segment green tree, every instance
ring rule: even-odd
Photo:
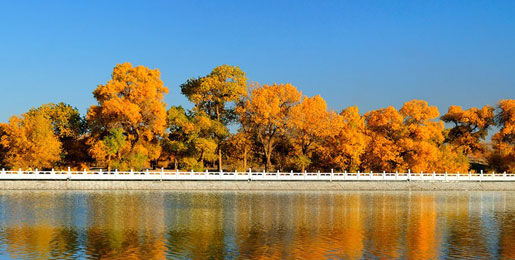
[[[122,161],[121,154],[122,149],[126,144],[126,137],[122,128],[115,128],[110,130],[109,135],[108,135],[103,138],[103,142],[106,148],[107,159],[108,163],[108,171],[112,170],[111,169],[111,166],[112,158],[115,157],[118,163]]]
[[[235,119],[234,104],[247,94],[247,79],[244,72],[237,66],[223,65],[217,67],[207,76],[189,80],[185,83],[181,85],[181,91],[195,106],[194,110],[198,112],[202,111],[211,119],[217,121],[220,125],[225,127]],[[218,129],[216,137],[218,157],[218,167],[221,172],[223,170],[222,159],[222,143],[228,137],[229,132]]]
[[[32,108],[26,113],[30,115],[41,114],[50,120],[54,134],[58,137],[62,147],[61,161],[58,163],[63,166],[77,166],[89,160],[86,153],[82,152],[87,149],[83,136],[87,130],[87,124],[84,117],[81,116],[77,108],[75,108],[70,105],[61,102],[57,104],[51,103],[45,104],[37,108]]]
[[[212,119],[203,111],[193,111],[187,112],[181,107],[172,107],[167,111],[168,134],[164,141],[165,152],[174,160],[175,168],[180,160],[188,169],[200,170],[204,168],[205,161],[214,161],[217,157],[217,137],[223,134],[227,130],[224,125]]]

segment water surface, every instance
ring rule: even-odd
[[[0,193],[0,257],[27,259],[99,259],[161,259],[166,258],[189,259],[343,259],[381,258],[426,259],[450,258],[515,259],[515,192],[269,192],[74,192],[14,191]]]

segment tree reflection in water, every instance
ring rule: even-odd
[[[28,259],[98,258],[119,259],[153,259],[176,258],[209,259],[231,258],[250,259],[310,259],[339,258],[343,259],[382,258],[436,259],[448,256],[456,258],[515,258],[515,247],[511,241],[515,235],[515,192],[41,192],[2,192],[0,196],[0,255]]]

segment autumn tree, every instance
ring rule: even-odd
[[[87,130],[87,124],[84,118],[80,114],[77,108],[75,108],[62,102],[57,104],[51,103],[45,104],[37,108],[32,108],[26,113],[30,115],[41,114],[50,120],[54,134],[58,137],[62,147],[62,152],[59,164],[65,166],[77,166],[89,160],[83,151],[87,148],[83,136]]]
[[[515,100],[511,99],[507,99],[499,101],[498,108],[499,111],[495,118],[497,125],[501,129],[492,138],[494,151],[490,159],[490,163],[496,171],[500,171],[515,172]]]
[[[243,102],[238,110],[242,124],[248,125],[255,136],[257,142],[265,157],[265,167],[267,171],[271,169],[272,164],[271,157],[278,140],[285,132],[292,108],[301,100],[302,94],[292,84],[273,84],[254,88],[251,92],[249,98]]]
[[[8,124],[4,123],[0,123],[0,167],[4,167],[5,163],[5,158],[8,150],[7,149],[2,143],[1,141],[4,136],[6,136],[6,129],[8,126]]]
[[[185,111],[181,106],[173,106],[168,109],[167,114],[167,133],[162,141],[163,152],[162,156],[164,160],[172,160],[174,165],[174,169],[178,170],[178,164],[187,154],[188,149],[189,133],[191,133],[196,126],[191,121]]]
[[[462,153],[452,144],[444,144],[444,125],[440,122],[436,121],[439,115],[438,109],[434,106],[429,106],[425,100],[413,100],[405,103],[399,111],[392,107],[369,112],[365,115],[367,123],[367,131],[372,139],[364,155],[364,169],[378,171],[405,171],[409,169],[415,172],[448,171],[467,171],[468,163]]]
[[[115,168],[123,168],[123,161],[121,155],[124,148],[129,148],[126,146],[127,142],[122,128],[114,128],[109,130],[109,134],[105,136],[102,140],[95,143],[91,151],[95,159],[100,162],[106,162],[107,164],[108,171],[110,171],[114,161]]]
[[[207,76],[189,80],[185,83],[181,85],[181,91],[195,106],[195,111],[203,111],[211,119],[216,121],[220,124],[226,126],[235,119],[234,104],[247,94],[247,79],[244,73],[238,66],[222,65],[217,67]],[[227,133],[216,137],[217,141],[218,163],[219,172],[223,170],[222,163],[222,142],[228,137],[228,131],[222,131],[219,133]]]
[[[105,85],[99,85],[93,93],[99,104],[91,106],[87,114],[87,118],[91,133],[91,138],[89,142],[92,148],[90,152],[94,155],[100,153],[99,149],[110,149],[96,143],[102,142],[110,133],[112,129],[122,129],[127,141],[128,149],[120,156],[124,159],[123,168],[142,168],[150,166],[150,162],[158,159],[161,151],[160,140],[165,131],[166,125],[166,105],[164,101],[164,94],[168,93],[168,89],[164,86],[158,69],[152,69],[142,66],[133,67],[130,63],[118,64],[113,70],[112,77]]]
[[[176,170],[180,161],[188,169],[203,170],[205,161],[213,161],[217,156],[217,145],[216,136],[226,135],[227,128],[216,120],[212,120],[209,116],[202,111],[186,111],[181,107],[176,107],[172,106],[167,112],[168,132],[167,136],[163,139],[164,155],[173,160]]]
[[[338,117],[331,118],[331,130],[336,134],[325,137],[324,144],[321,148],[323,156],[323,163],[331,168],[335,168],[354,172],[358,170],[363,170],[361,166],[362,165],[363,155],[368,145],[370,138],[367,136],[364,117],[360,115],[358,108],[354,106],[342,110]]]
[[[296,165],[304,172],[306,167],[310,165],[312,161],[312,152],[321,146],[324,139],[330,137],[335,134],[333,126],[331,125],[332,119],[338,116],[335,112],[327,111],[327,105],[324,99],[318,95],[313,97],[304,97],[302,101],[291,109],[289,117],[287,121],[287,125],[295,152],[294,159]]]
[[[235,168],[245,171],[249,168],[249,162],[252,157],[251,155],[254,142],[253,137],[250,133],[240,128],[237,133],[231,135],[226,142],[227,150],[228,155],[229,159],[235,159],[240,160],[241,164],[241,168],[236,166]]]
[[[485,106],[481,109],[476,108],[474,107],[463,111],[460,106],[453,106],[455,105],[449,107],[448,112],[440,118],[445,122],[453,124],[453,127],[447,132],[446,141],[447,142],[461,148],[466,155],[481,156],[485,151],[484,147],[481,143],[486,137],[488,133],[488,129],[495,124],[494,121],[494,109],[489,106]]]
[[[6,150],[4,162],[9,168],[50,168],[61,159],[61,144],[57,135],[54,134],[51,120],[42,113],[24,113],[21,117],[15,116],[11,117],[8,124],[4,124],[2,127],[4,134],[1,139],[0,143]]]
[[[364,153],[363,168],[376,171],[387,171],[391,172],[407,168],[403,160],[400,148],[397,143],[402,136],[403,123],[404,119],[402,115],[393,107],[389,106],[389,107],[368,112],[364,115],[367,129],[367,134],[371,139],[369,145]]]
[[[439,147],[443,144],[444,138],[443,133],[444,127],[442,122],[435,121],[439,116],[439,112],[436,106],[429,106],[427,102],[422,100],[412,100],[405,103],[399,112],[404,117],[402,137],[398,140],[398,145],[400,149],[403,160],[407,167],[414,172],[428,172],[440,170],[441,148]],[[466,170],[468,165],[464,165]]]

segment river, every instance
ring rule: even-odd
[[[98,191],[1,191],[0,196],[0,258],[37,259],[138,259],[342,259],[397,258],[408,259],[469,258],[496,259],[500,258],[515,259],[515,191],[487,191],[456,192],[442,191],[306,192],[284,192],[270,191],[234,192]]]

